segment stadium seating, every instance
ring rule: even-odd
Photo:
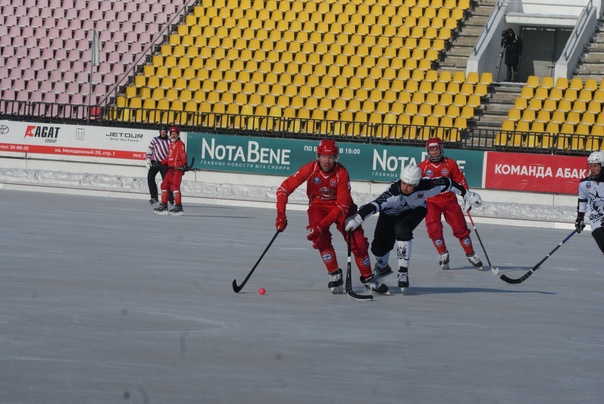
[[[468,0],[321,1],[317,0],[201,0],[169,31],[161,33],[185,0],[134,0],[129,2],[74,0],[2,0],[3,18],[0,28],[0,98],[66,104],[96,103],[129,74],[129,82],[114,93],[107,117],[137,124],[175,123],[194,126],[215,125],[221,129],[247,130],[289,130],[298,133],[360,137],[376,136],[382,139],[424,139],[435,134],[448,142],[461,142],[466,127],[474,118],[493,81],[492,72],[470,73],[437,69],[472,6]],[[497,146],[554,148],[565,151],[587,151],[599,148],[604,124],[603,114],[604,92],[602,81],[530,76],[493,143]],[[92,29],[101,31],[101,64],[90,76]],[[130,70],[156,38],[161,41],[137,71]],[[90,80],[94,97],[89,99]]]
[[[459,93],[467,96],[475,94],[475,87],[484,83],[466,83],[464,73],[458,73],[452,84],[449,71],[444,73],[442,82],[448,84],[438,98],[425,99],[430,92],[425,85],[440,74],[432,68],[451,37],[438,31],[446,24],[437,14],[437,9],[415,4],[398,2],[380,4],[361,2],[326,3],[312,0],[280,2],[278,7],[267,1],[258,1],[255,12],[234,1],[203,2],[195,7],[161,48],[160,57],[153,57],[151,67],[142,69],[146,79],[134,80],[137,95],[142,93],[161,66],[172,66],[192,54],[206,61],[214,59],[219,71],[208,77],[212,83],[201,91],[226,91],[257,92],[259,88],[249,85],[249,78],[239,75],[227,79],[224,73],[234,70],[260,73],[259,82],[270,78],[271,84],[282,85],[283,93],[263,101],[269,109],[272,103],[291,110],[291,119],[300,119],[299,115],[320,105],[324,115],[339,116],[343,111],[358,112],[352,119],[368,120],[372,124],[381,124],[384,117],[399,110],[397,103],[403,100],[395,95],[409,92],[409,101],[422,105],[426,103],[449,105],[455,101],[462,109],[464,98]],[[368,125],[347,125],[347,131],[354,136],[366,136]],[[209,107],[211,112],[216,102],[206,95],[197,98],[198,110]],[[465,18],[464,12],[453,12],[459,7],[451,3],[447,9],[447,18],[454,14],[458,20]],[[190,73],[188,78],[183,77],[177,89],[184,91],[194,82]],[[232,102],[249,104],[250,100],[233,93]],[[320,96],[312,97],[313,92],[331,98],[331,103],[320,102]],[[476,106],[465,110],[465,119],[471,117]],[[235,67],[235,61],[247,60],[242,67]],[[225,23],[225,19],[236,17],[236,23]],[[188,109],[192,114],[194,105],[190,102]],[[251,50],[251,59],[244,54]],[[351,133],[357,127],[361,133]],[[380,102],[387,95],[388,101]],[[223,63],[227,59],[234,63]]]
[[[2,0],[4,24],[7,32],[1,35],[2,58],[15,61],[1,64],[11,71],[11,87],[22,88],[23,79],[27,81],[28,99],[35,100],[43,82],[57,70],[66,86],[75,82],[80,85],[75,95],[68,92],[69,98],[62,97],[63,102],[74,103],[83,96],[84,103],[100,101],[136,59],[142,55],[141,43],[149,45],[167,25],[167,17],[184,4],[185,0],[134,0],[126,2],[117,2],[109,0],[92,1],[80,0],[44,0],[40,1],[16,0],[10,2]],[[92,53],[91,44],[94,29],[99,30],[101,42],[99,55],[101,64],[97,70],[93,70],[93,84],[105,84],[94,86],[91,101],[88,86],[90,79]],[[61,93],[58,87],[52,90],[56,98]],[[7,95],[0,88],[0,99],[7,99]],[[20,61],[19,65],[13,63]]]
[[[546,77],[530,76],[522,89],[520,97],[516,99],[515,106],[508,112],[508,119],[502,124],[501,131],[495,142],[497,146],[510,146],[507,142],[505,134],[511,131],[515,133],[524,131],[529,124],[529,131],[537,134],[544,133],[541,141],[532,141],[527,143],[519,142],[511,146],[553,148],[565,151],[590,151],[599,150],[600,144],[599,135],[604,132],[604,128],[598,121],[604,100],[598,93],[598,83],[594,79],[584,80],[577,78],[570,79],[560,78],[554,81],[552,77]]]

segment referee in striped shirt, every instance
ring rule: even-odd
[[[164,166],[160,165],[160,162],[165,159],[168,154],[170,142],[168,135],[168,126],[162,125],[159,130],[159,136],[153,138],[150,143],[146,156],[146,164],[148,171],[147,179],[150,196],[149,202],[152,205],[158,202],[158,189],[156,181],[156,176],[159,171],[163,180],[168,170],[168,166]],[[169,200],[172,205],[173,202],[173,197],[170,193]]]

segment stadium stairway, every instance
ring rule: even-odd
[[[440,68],[444,70],[461,70],[465,72],[467,61],[477,41],[479,36],[485,25],[498,0],[483,0],[478,2],[472,2],[472,7],[468,13],[468,17],[462,24],[458,37],[452,42],[451,47],[447,52],[445,60],[440,63]]]
[[[520,96],[521,90],[525,83],[494,82],[489,88],[489,92],[488,96],[482,99],[481,108],[476,111],[475,120],[477,129],[491,129],[496,130],[500,129],[504,120],[507,116],[509,111],[514,105],[515,100]]]
[[[604,20],[599,20],[595,35],[592,39],[591,43],[585,50],[583,58],[579,62],[578,67],[575,73],[575,77],[583,78],[583,80],[590,79],[597,79],[599,82],[604,74]]]
[[[467,19],[463,22],[457,38],[451,44],[451,48],[446,52],[446,56],[439,66],[439,70],[461,71],[465,72],[467,61],[484,27],[498,0],[482,0],[478,2],[472,2],[473,7],[469,11]],[[507,116],[509,109],[513,106],[515,98],[520,95],[520,90],[523,84],[499,83],[495,82],[489,86],[489,94],[482,98],[481,106],[475,109],[474,119],[469,124],[478,130],[483,129],[498,130]]]

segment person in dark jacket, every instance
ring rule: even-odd
[[[502,36],[501,45],[504,48],[505,56],[504,60],[507,67],[507,82],[518,82],[518,70],[521,56],[523,49],[523,44],[521,38],[515,34],[513,29],[509,27]]]

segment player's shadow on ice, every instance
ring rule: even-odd
[[[500,289],[492,288],[487,288],[455,287],[416,287],[412,286],[403,292],[402,292],[397,288],[390,288],[391,294],[402,294],[408,296],[430,294],[451,294],[474,293],[534,293],[550,295],[555,295],[555,292],[519,290]]]
[[[229,215],[225,214],[224,210],[234,210],[232,206],[228,206],[202,205],[189,205],[191,206],[183,205],[184,212],[184,216],[201,217],[215,218],[238,219],[254,219],[257,217],[246,215],[247,216],[237,215]],[[221,210],[224,212],[216,213],[211,213],[216,210]],[[173,208],[169,205],[169,209]]]

